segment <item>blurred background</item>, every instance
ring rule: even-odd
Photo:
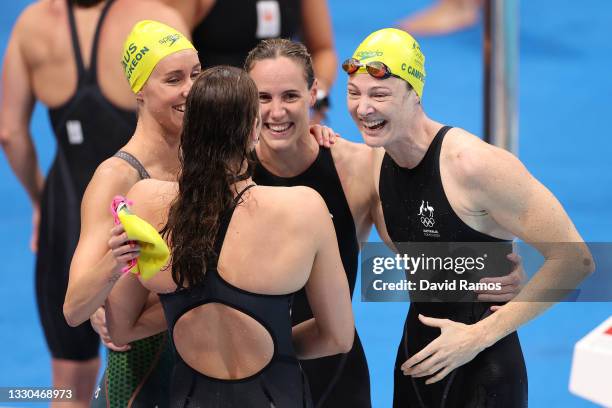
[[[558,197],[585,240],[593,242],[612,242],[612,133],[608,122],[612,109],[612,3],[608,0],[588,0],[580,3],[569,0],[521,1],[520,8],[519,81],[519,156],[531,172]],[[34,257],[28,246],[31,228],[31,210],[28,199],[4,157],[0,160],[0,246],[3,259],[0,293],[0,386],[50,386],[50,361],[36,311],[34,291]],[[564,303],[554,307],[519,331],[528,371],[530,407],[583,407],[596,406],[569,393],[568,385],[573,347],[578,340],[612,314],[612,303]],[[417,38],[426,57],[427,76],[423,104],[429,116],[440,122],[464,128],[478,135],[482,134],[483,112],[482,27],[480,23],[472,27],[449,35]],[[356,322],[367,356],[370,370],[374,408],[390,407],[392,399],[392,369],[408,303],[361,303],[358,278],[354,301]],[[395,25],[406,16],[431,4],[430,0],[329,0],[335,43],[339,61],[349,57],[359,42],[373,30]],[[331,92],[332,107],[328,114],[328,124],[348,140],[360,141],[360,136],[347,112],[345,98],[346,76],[339,67],[338,78]],[[55,144],[44,109],[37,105],[32,127],[41,166],[47,170],[53,157]],[[16,17],[31,1],[14,0],[3,3],[0,15],[0,51],[2,55]],[[371,240],[379,240],[373,232]]]

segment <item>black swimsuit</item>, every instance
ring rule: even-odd
[[[317,191],[323,198],[332,216],[342,261],[347,277],[352,297],[356,281],[359,247],[354,220],[340,181],[330,149],[320,148],[318,156],[308,169],[301,174],[290,178],[279,177],[271,173],[259,162],[256,166],[253,179],[258,184],[272,186],[308,186]],[[302,360],[302,366],[307,375],[316,407],[371,407],[369,374],[366,357],[356,331],[353,347],[349,353],[310,360]],[[296,294],[292,310],[293,325],[298,324],[313,317],[304,289]]]
[[[233,380],[210,377],[190,367],[177,352],[177,363],[174,371],[171,389],[171,407],[234,408],[252,407],[257,408],[285,408],[312,407],[307,381],[301,369],[293,348],[290,309],[293,294],[279,295],[267,295],[249,292],[233,285],[224,280],[217,269],[217,259],[209,261],[203,281],[199,284],[167,294],[159,294],[168,325],[170,336],[174,340],[175,325],[183,315],[196,308],[212,303],[223,305],[241,312],[252,318],[267,331],[273,340],[274,351],[270,362],[257,372],[245,378]],[[215,244],[217,258],[221,251],[225,237],[235,206],[222,216]],[[241,195],[253,185],[246,187],[237,197],[235,202],[239,203]]]
[[[230,65],[242,68],[248,52],[256,46],[262,38],[270,38],[269,34],[257,36],[258,26],[266,17],[264,11],[258,11],[258,3],[265,3],[258,0],[216,0],[214,6],[205,18],[193,31],[193,43],[202,59],[202,63],[205,68],[217,65]],[[301,0],[273,0],[265,2],[277,4],[280,19],[278,37],[285,38],[293,38],[299,33],[301,25]]]
[[[444,318],[468,324],[473,324],[489,315],[491,303],[481,302],[450,303],[446,302],[413,302],[410,306],[396,360],[394,376],[394,408],[414,407],[423,408],[446,407],[519,408],[527,406],[527,378],[522,352],[517,334],[513,332],[479,354],[470,362],[456,369],[439,382],[425,386],[426,377],[416,378],[404,376],[400,368],[405,361],[439,336],[441,330],[423,325],[418,319],[419,313],[429,317]],[[395,242],[465,242],[498,243],[490,256],[496,256],[495,265],[505,265],[500,274],[508,274],[513,266],[505,257],[512,249],[512,243],[483,234],[466,225],[455,213],[445,195],[440,175],[439,164],[440,151],[445,134],[450,128],[445,126],[437,134],[421,162],[413,169],[403,168],[397,165],[389,155],[385,154],[381,168],[379,190],[385,222],[390,238]]]
[[[78,82],[75,94],[64,105],[49,110],[50,121],[57,141],[57,152],[46,180],[42,196],[38,251],[36,262],[36,289],[39,314],[49,349],[54,359],[85,360],[98,356],[99,338],[88,321],[75,328],[68,327],[63,314],[63,304],[66,293],[70,264],[80,233],[80,205],[84,191],[98,165],[104,160],[110,157],[129,140],[136,127],[136,116],[134,112],[120,109],[110,103],[101,92],[97,79],[97,52],[101,28],[112,1],[108,1],[101,14],[96,28],[89,69],[85,68],[81,57],[71,0],[66,0],[73,46],[78,74]]]

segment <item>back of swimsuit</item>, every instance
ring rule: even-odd
[[[171,407],[232,408],[252,407],[257,408],[287,408],[312,407],[307,381],[301,370],[293,348],[290,309],[293,294],[279,295],[267,295],[249,292],[226,282],[217,269],[217,259],[208,261],[206,272],[202,283],[167,294],[159,294],[164,310],[170,335],[177,350],[177,363],[173,376],[171,398]],[[239,335],[243,339],[256,341],[267,335],[273,352],[269,361],[253,367],[250,375],[235,379],[221,379],[196,370],[186,362],[180,352],[181,347],[187,339],[176,337],[178,331],[188,331],[189,327],[182,326],[183,321],[194,324],[198,321],[214,321],[214,332],[225,342],[232,342],[232,337],[223,323],[230,320],[239,314],[240,327],[246,328],[239,333],[232,333],[233,337]],[[225,237],[235,206],[222,216],[215,244],[216,253],[220,255]],[[221,356],[212,343],[200,346],[202,353],[207,352],[210,357],[197,360],[204,364],[214,358],[242,360],[239,355]],[[223,309],[221,320],[213,311]],[[239,203],[241,196],[252,184],[238,195],[235,202]]]
[[[97,55],[100,33],[106,14],[113,1],[107,1],[100,16],[95,33],[89,69],[85,68],[81,57],[71,0],[66,0],[73,46],[78,74],[78,84],[74,95],[63,105],[49,110],[49,116],[57,143],[56,155],[47,177],[42,195],[38,250],[36,264],[36,291],[41,321],[50,352],[54,358],[73,360],[86,360],[98,356],[99,338],[87,321],[76,328],[68,327],[62,311],[67,287],[70,263],[78,240],[80,229],[80,204],[85,189],[97,166],[104,160],[110,157],[129,140],[136,126],[136,113],[119,109],[104,97],[97,82]]]

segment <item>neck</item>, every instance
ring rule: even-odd
[[[294,177],[302,173],[307,170],[317,158],[319,151],[319,147],[314,137],[313,138],[307,130],[307,133],[298,138],[294,144],[282,149],[274,149],[261,138],[256,148],[256,152],[259,160],[266,169],[275,175],[281,177]]]
[[[135,156],[149,172],[153,178],[168,181],[176,181],[180,165],[178,154],[180,138],[180,134],[172,134],[163,130],[156,121],[146,120],[139,117],[135,132],[133,136],[124,149]]]
[[[422,160],[441,126],[441,124],[430,119],[422,112],[422,117],[416,120],[411,122],[411,126],[406,129],[402,135],[384,147],[385,151],[389,154],[396,164],[402,167],[411,169],[417,166]]]

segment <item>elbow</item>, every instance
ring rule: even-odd
[[[9,144],[11,139],[10,134],[5,128],[0,128],[0,144],[4,150],[5,149],[7,148]]]
[[[586,278],[590,276],[595,270],[595,262],[591,253],[587,245],[583,243],[576,249],[576,253],[574,256],[575,267],[578,276],[581,280]]]
[[[354,342],[354,338],[355,332],[354,325],[351,324],[335,335],[333,339],[333,347],[336,354],[342,354],[350,352],[353,346]]]
[[[339,353],[346,353],[350,352],[353,346],[354,342],[354,329],[347,332],[338,343]]]
[[[78,314],[76,308],[72,306],[69,302],[65,301],[64,305],[63,306],[63,312],[65,319],[67,323],[70,327],[76,327],[83,323],[83,321],[79,319]]]

